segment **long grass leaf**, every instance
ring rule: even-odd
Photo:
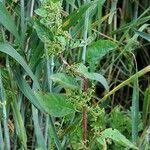
[[[15,24],[13,18],[12,20],[12,16],[10,16],[10,15],[6,8],[2,2],[0,2],[0,16],[1,20],[0,18],[0,24],[1,24],[9,31],[14,35],[19,42],[21,42],[20,39],[20,37],[18,33],[17,28]]]
[[[132,111],[131,109],[132,115],[132,142],[135,144],[137,144],[138,136],[138,132],[139,118],[138,120],[139,112],[139,92],[138,79],[135,79],[133,87],[132,102]]]
[[[10,139],[9,135],[8,122],[8,116],[7,118],[8,114],[7,116],[6,105],[6,97],[4,92],[4,88],[2,83],[2,79],[1,70],[0,71],[0,98],[1,102],[3,109],[2,107],[3,111],[3,121],[4,129],[5,141],[6,145],[5,143],[5,148],[8,150],[10,149]]]
[[[46,150],[46,148],[43,135],[41,131],[41,129],[39,123],[39,118],[38,111],[32,104],[32,112],[33,116],[34,128],[36,136],[36,140],[37,140],[38,147],[40,147]]]
[[[34,94],[32,90],[23,77],[20,76],[22,75],[16,74],[15,73],[15,78],[17,82],[19,87],[23,94],[27,97],[30,102],[43,112],[44,112],[44,111],[38,102],[38,101]]]
[[[13,47],[8,44],[4,43],[0,43],[0,51],[6,54],[7,54],[16,60],[25,70],[32,79],[34,82],[34,84],[38,87],[36,88],[40,88],[40,86],[37,79],[30,68],[27,64],[23,58]]]

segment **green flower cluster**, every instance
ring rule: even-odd
[[[48,50],[49,55],[57,55],[61,53],[61,52],[65,50],[66,42],[66,41],[69,36],[68,37],[68,32],[64,31],[63,32],[62,25],[61,8],[61,3],[58,1],[55,2],[51,0],[45,0],[40,2],[42,3],[42,4],[40,8],[36,10],[35,11],[36,14],[41,18],[39,22],[37,21],[35,21],[34,28],[35,28],[40,39],[44,42],[45,46]]]

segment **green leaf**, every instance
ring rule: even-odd
[[[150,34],[146,33],[141,31],[135,30],[136,35],[137,34],[146,40],[150,42]]]
[[[0,24],[1,24],[9,31],[14,35],[19,42],[21,42],[20,37],[18,33],[17,28],[15,24],[13,18],[12,20],[12,16],[10,16],[10,15],[6,8],[2,2],[0,2]]]
[[[76,4],[75,6],[75,1],[73,0],[67,0],[65,1],[73,7],[71,8],[77,9]]]
[[[63,29],[67,30],[68,29],[72,26],[74,26],[80,19],[81,21],[81,19],[88,8],[94,5],[97,1],[95,2],[90,2],[83,5],[78,9],[76,10],[67,17],[64,19],[63,24]]]
[[[35,94],[41,106],[45,111],[46,112],[51,115],[55,117],[62,117],[67,115],[70,114],[74,113],[74,109],[72,104],[69,101],[66,96],[59,94],[51,93],[43,94],[38,92],[38,93],[36,92]]]
[[[49,14],[47,14],[47,10],[46,9],[42,7],[43,8],[39,8],[34,11],[35,13],[41,17],[45,17]]]
[[[88,69],[85,65],[81,64],[80,64],[77,70],[78,72],[86,78],[93,80],[95,80],[101,83],[108,92],[109,90],[109,88],[107,80],[104,78],[105,77],[98,73],[92,73],[88,72]]]
[[[40,41],[45,42],[45,40],[53,40],[54,38],[54,37],[53,33],[50,31],[51,30],[46,27],[41,23],[37,21],[35,21],[34,26],[35,31],[36,30],[38,37],[42,40]]]
[[[117,10],[117,4],[118,0],[113,0],[115,1],[111,1],[111,6],[110,13],[108,21],[109,24],[111,24],[113,20],[113,18]]]
[[[102,139],[103,138],[107,139],[107,138],[111,139],[115,142],[122,146],[138,150],[138,148],[132,143],[123,135],[116,129],[115,129],[110,128],[106,129],[101,133],[102,135]],[[101,138],[100,136],[99,138],[98,136],[98,141],[99,139],[100,138]]]
[[[35,85],[39,88],[40,88],[40,86],[36,77],[33,73],[32,71],[23,58],[12,46],[6,43],[0,43],[0,51],[6,54],[7,54],[16,60],[25,70],[32,79],[33,80]]]
[[[142,116],[143,120],[143,124],[145,128],[147,124],[147,122],[148,116],[150,108],[150,87],[148,87],[145,92],[144,95],[143,108],[143,114]]]
[[[78,85],[76,81],[73,77],[66,75],[68,74],[60,73],[55,73],[57,74],[53,74],[51,77],[51,79],[55,82],[57,82],[62,85],[66,88],[74,89],[79,87],[78,86]]]
[[[44,112],[43,108],[41,106],[38,101],[38,100],[34,94],[32,90],[23,77],[20,77],[22,76],[18,73],[14,73],[15,78],[18,84],[19,88],[23,94],[27,97],[29,101],[41,111]]]
[[[101,59],[107,54],[111,51],[116,49],[117,48],[117,44],[116,43],[109,40],[99,40],[95,42],[94,42],[90,45],[88,47],[86,57],[87,57],[87,61],[90,63],[97,63],[95,62]]]
[[[37,148],[34,150],[45,150],[42,148]]]

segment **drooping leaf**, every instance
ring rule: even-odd
[[[105,77],[98,73],[92,73],[88,72],[88,69],[85,65],[81,64],[80,64],[77,70],[80,74],[89,79],[97,81],[101,83],[108,92],[109,90],[109,88],[107,80],[104,78]]]
[[[78,88],[78,85],[76,81],[73,77],[66,75],[68,74],[60,73],[55,73],[57,74],[53,74],[51,77],[51,79],[55,82],[57,82],[62,85],[66,88],[70,88],[73,89]]]
[[[36,92],[35,94],[41,106],[45,111],[46,112],[51,115],[55,117],[62,117],[67,115],[70,114],[74,113],[74,109],[73,106],[69,100],[68,100],[66,96],[59,94],[51,93],[43,94],[38,92],[38,93]]]
[[[102,138],[108,139],[107,138],[111,139],[118,144],[125,147],[130,148],[137,150],[139,149],[131,142],[123,135],[116,129],[108,128],[109,129],[105,129],[102,133],[101,132]],[[100,137],[101,139],[101,135],[99,138],[98,136],[98,141]]]
[[[150,42],[150,34],[146,33],[141,31],[135,30],[136,35],[137,34],[146,40]]]
[[[17,28],[14,22],[14,21],[10,15],[6,8],[2,2],[0,2],[0,24],[1,24],[9,31],[14,35],[19,42],[21,41],[20,38],[19,34],[18,33]]]
[[[40,87],[38,81],[36,77],[33,73],[32,71],[23,58],[12,46],[6,43],[0,43],[0,52],[2,52],[9,55],[10,56],[16,60],[25,70],[32,79],[37,87],[39,88]]]
[[[99,40],[95,42],[94,42],[90,45],[88,47],[86,57],[87,57],[87,61],[90,63],[96,63],[96,61],[101,59],[107,54],[111,51],[116,49],[117,48],[117,44],[116,43],[109,40]]]

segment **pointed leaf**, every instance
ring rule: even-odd
[[[116,43],[109,40],[99,40],[95,42],[94,42],[90,45],[88,47],[86,57],[87,55],[87,60],[89,63],[93,62],[91,63],[96,63],[96,61],[101,59],[107,54],[111,51],[116,49],[117,48],[117,44]]]
[[[136,35],[137,34],[146,40],[150,42],[150,34],[146,33],[141,31],[135,30]]]
[[[66,88],[70,88],[73,89],[78,88],[78,85],[76,81],[73,77],[66,75],[68,74],[60,73],[55,73],[57,74],[53,74],[51,77],[51,79],[55,82],[57,82],[62,85]]]
[[[104,139],[108,138],[111,139],[115,142],[116,142],[121,145],[125,147],[126,147],[138,150],[138,148],[132,143],[123,135],[116,129],[108,128],[109,129],[105,129],[101,134],[103,135],[101,136],[106,138]],[[101,138],[100,136],[99,138]]]
[[[46,27],[41,23],[37,21],[33,24],[35,25],[33,26],[36,31],[38,36],[41,40],[43,42],[45,42],[45,40],[53,40],[54,38],[54,37],[53,33],[50,31],[51,30]]]
[[[88,72],[88,68],[82,64],[80,64],[77,70],[80,74],[89,79],[94,80],[95,80],[101,83],[108,92],[109,90],[109,88],[107,80],[104,78],[105,77],[98,73],[92,73]]]
[[[36,92],[35,94],[41,106],[45,111],[46,112],[51,115],[55,117],[62,117],[67,115],[70,114],[74,113],[74,109],[73,106],[69,100],[68,100],[66,96],[59,94],[51,93],[43,94],[38,92],[38,93]]]

